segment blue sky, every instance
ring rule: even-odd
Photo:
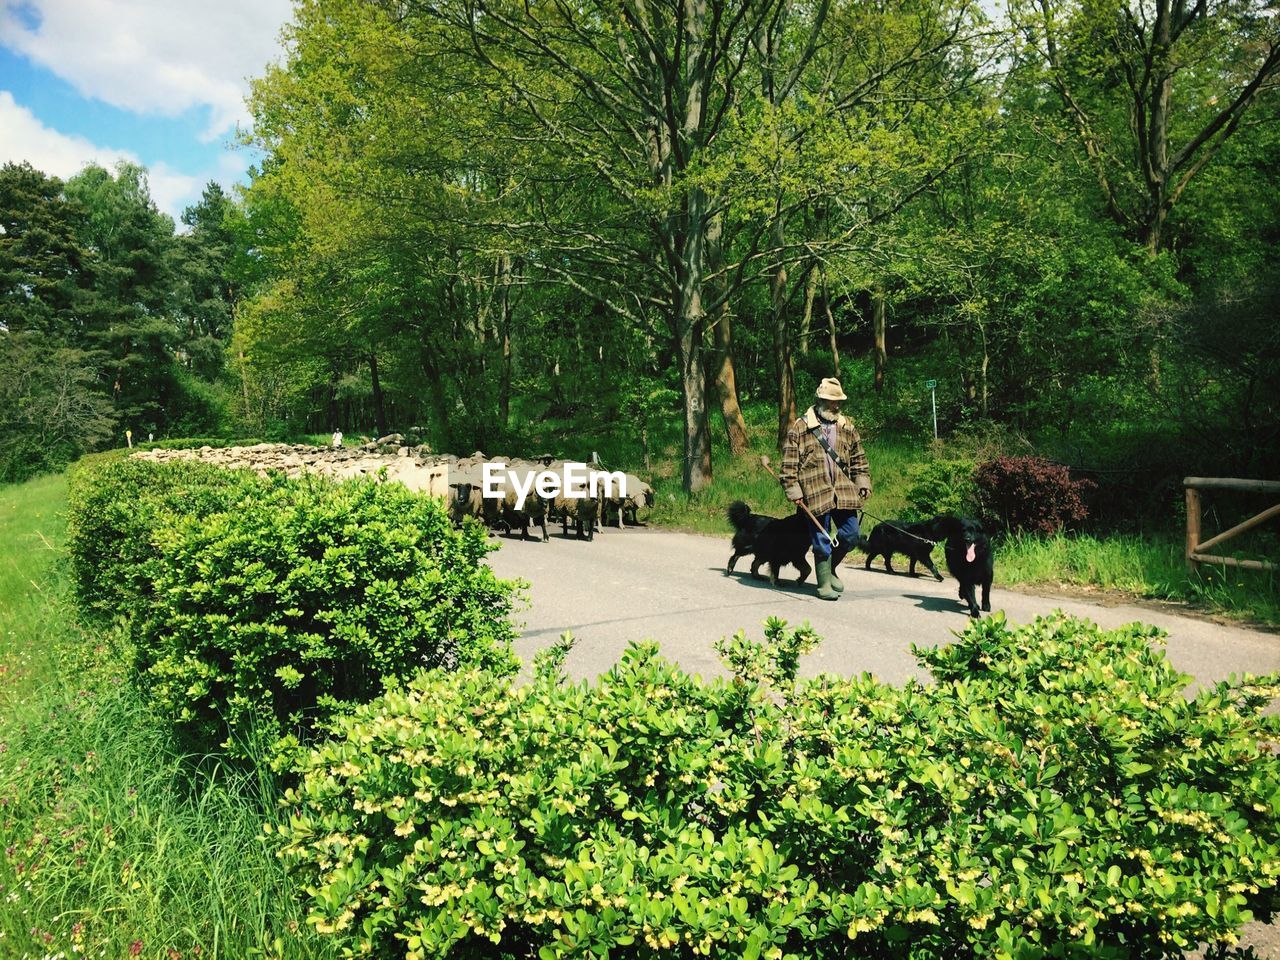
[[[26,160],[43,171],[66,179],[92,160],[109,166],[122,158],[147,166],[156,205],[176,219],[212,178],[229,188],[242,179],[255,154],[235,145],[236,131],[248,124],[243,102],[250,77],[260,75],[268,63],[281,57],[280,30],[290,13],[290,0],[0,0],[0,162]]]

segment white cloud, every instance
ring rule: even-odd
[[[96,145],[81,136],[64,134],[46,126],[28,110],[16,102],[10,92],[0,90],[0,160],[18,162],[27,161],[44,173],[66,179],[92,161],[109,168],[121,160],[139,163],[137,156],[126,150]]]
[[[211,116],[205,137],[212,140],[229,132],[236,123],[247,119],[243,101],[250,77],[261,75],[266,65],[279,56],[279,30],[292,13],[289,0],[0,0],[0,41],[66,80],[82,94],[134,112],[174,116],[194,107],[208,107]]]
[[[142,160],[131,151],[97,145],[80,136],[65,134],[46,126],[28,110],[16,102],[9,91],[0,90],[0,162],[27,162],[44,173],[66,179],[74,175],[90,163],[96,163],[109,169],[122,160],[142,165]],[[219,169],[206,176],[185,174],[163,163],[154,164],[149,168],[148,178],[151,194],[158,208],[172,217],[178,224],[182,210],[197,200],[209,179],[217,179],[226,187],[242,171],[220,162]]]
[[[158,208],[172,217],[180,230],[185,229],[181,223],[180,218],[183,210],[198,200],[209,178],[184,174],[163,163],[157,163],[148,169],[148,182],[151,195]]]

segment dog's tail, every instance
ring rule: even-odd
[[[732,503],[728,508],[727,513],[728,519],[735,529],[740,531],[746,528],[749,523],[752,512],[750,508],[744,501],[739,500]]]

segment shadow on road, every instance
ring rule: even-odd
[[[906,569],[885,570],[882,566],[875,566],[868,568],[859,563],[856,568],[864,572],[905,578],[908,582],[921,579],[933,582],[940,582],[933,575],[922,569],[913,574],[908,573]],[[841,570],[848,569],[848,565],[842,565]]]
[[[964,613],[968,610],[958,599],[949,597],[929,596],[922,595],[904,594],[905,599],[917,601],[916,606],[926,611],[946,613]]]
[[[758,579],[752,576],[749,570],[738,569],[730,573],[726,573],[723,567],[711,567],[707,569],[737,581],[741,585],[757,589],[762,589],[798,595],[811,595],[815,587],[812,572],[807,582],[797,583],[793,573],[779,578],[778,585],[774,586],[769,582],[768,578]]]

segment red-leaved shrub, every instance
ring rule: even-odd
[[[1084,498],[1096,485],[1092,481],[1072,478],[1067,467],[1035,456],[1001,456],[983,463],[975,471],[975,481],[985,508],[1000,519],[1006,529],[1051,534],[1060,531],[1064,526],[1084,520],[1088,513]]]

